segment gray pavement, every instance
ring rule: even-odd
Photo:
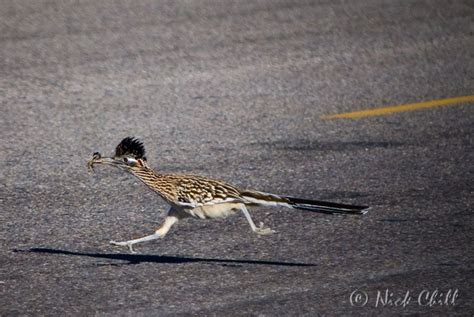
[[[357,120],[322,120],[322,115],[384,106],[474,94],[474,3],[468,0],[450,1],[183,1],[3,1],[0,5],[0,103],[1,107],[0,198],[0,315],[267,315],[473,315],[473,294],[473,102]],[[226,180],[236,185],[276,193],[372,206],[371,212],[363,217],[340,217],[278,209],[253,209],[254,218],[279,232],[263,238],[252,234],[243,216],[211,221],[189,219],[178,224],[164,240],[139,246],[140,255],[132,255],[107,243],[151,233],[163,218],[164,203],[138,181],[113,169],[100,168],[92,175],[87,173],[86,162],[94,151],[110,152],[124,136],[139,136],[146,145],[150,164],[160,171],[194,173]],[[395,300],[409,293],[410,304],[395,307]],[[459,290],[455,299],[444,303],[448,290]],[[388,291],[389,302],[376,301]],[[434,295],[432,306],[425,295]]]

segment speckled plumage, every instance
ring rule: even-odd
[[[171,174],[160,174],[155,172],[149,168],[140,168],[138,169],[132,169],[131,173],[141,180],[170,204],[179,205],[186,207],[195,207],[210,204],[235,201],[243,201],[239,189],[224,182],[209,178],[195,175]]]

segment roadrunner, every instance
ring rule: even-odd
[[[131,173],[167,202],[170,206],[163,223],[153,234],[136,239],[121,242],[109,241],[112,245],[129,247],[130,252],[134,253],[133,245],[165,236],[172,226],[180,220],[187,217],[195,217],[203,219],[226,217],[240,211],[244,214],[252,231],[260,235],[267,235],[276,232],[269,228],[265,228],[261,222],[257,228],[250,215],[247,206],[256,206],[285,207],[329,214],[344,214],[361,215],[367,212],[368,206],[359,206],[282,196],[253,190],[241,189],[221,181],[201,176],[176,174],[165,174],[159,173],[150,168],[145,157],[145,149],[142,143],[137,138],[127,137],[121,141],[115,150],[115,154],[110,157],[104,157],[96,151],[88,164],[89,169],[93,170],[94,165],[99,164],[109,165]]]

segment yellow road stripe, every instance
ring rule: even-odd
[[[379,116],[399,112],[410,111],[420,109],[436,107],[454,104],[469,102],[474,102],[474,95],[470,96],[467,96],[451,98],[435,100],[431,101],[416,103],[401,105],[370,109],[353,112],[350,112],[332,115],[326,115],[321,117],[322,119],[326,119],[347,118],[354,119],[372,116]]]

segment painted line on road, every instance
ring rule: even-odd
[[[331,115],[326,115],[320,117],[323,119],[333,119],[344,118],[355,119],[373,116],[380,116],[400,112],[410,111],[420,109],[430,108],[449,105],[470,102],[474,102],[474,95],[466,96],[435,100],[423,102],[392,106],[370,109],[352,112],[348,112],[339,114]]]

